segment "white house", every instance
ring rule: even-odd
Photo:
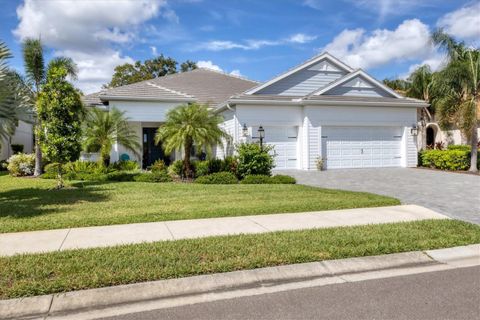
[[[360,69],[353,69],[329,54],[323,53],[262,84],[226,74],[204,69],[171,75],[111,89],[85,97],[84,101],[89,105],[105,108],[115,107],[125,112],[142,141],[142,162],[144,167],[157,159],[171,159],[178,155],[164,155],[160,147],[153,143],[154,132],[162,123],[168,110],[182,103],[194,102],[207,103],[225,118],[223,126],[231,136],[233,143],[257,140],[257,131],[261,125],[265,131],[264,143],[274,145],[276,169],[316,169],[317,158],[324,159],[326,169],[377,167],[413,167],[417,165],[417,151],[415,131],[417,120],[417,108],[428,106],[422,101],[402,97]],[[135,157],[118,145],[112,151],[111,157],[114,162],[123,156]],[[231,144],[217,149],[217,156],[222,157],[232,152]]]
[[[23,153],[32,153],[34,148],[33,128],[32,124],[27,123],[20,120],[13,136],[8,139],[4,139],[0,138],[3,141],[0,141],[0,160],[4,160],[9,158],[13,153],[11,149],[11,145],[14,144],[23,145]]]
[[[227,100],[218,109],[225,117],[224,127],[232,135],[234,143],[244,140],[256,140],[258,128],[262,126],[265,131],[265,142],[274,146],[276,169],[316,169],[317,159],[324,159],[324,168],[413,167],[417,165],[417,151],[415,131],[417,120],[417,108],[427,106],[423,101],[405,98],[392,90],[360,69],[354,70],[329,54],[325,53],[311,59],[263,84],[257,86]],[[229,150],[220,150],[217,154],[222,155]]]

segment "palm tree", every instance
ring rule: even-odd
[[[431,91],[432,93],[433,79],[433,73],[429,65],[422,65],[412,72],[408,79],[409,83],[410,83],[409,87],[406,91],[406,96],[422,100],[430,104],[432,98]],[[428,107],[424,107],[421,111],[421,116],[420,129],[422,134],[422,138],[421,149],[425,148],[426,142],[426,123],[425,118],[432,122],[432,116],[430,111]]]
[[[29,96],[23,81],[20,75],[14,71],[8,69],[6,62],[7,59],[11,58],[10,52],[4,42],[0,42],[0,148],[1,146],[1,139],[7,139],[14,134],[19,121],[31,122],[31,116],[29,108]]]
[[[480,50],[473,48],[468,48],[461,42],[457,42],[450,36],[439,30],[433,34],[432,39],[434,43],[438,45],[446,51],[449,61],[445,68],[438,73],[434,82],[436,96],[433,100],[433,104],[438,112],[440,119],[440,125],[445,128],[451,125],[458,127],[466,137],[470,139],[471,143],[471,163],[469,171],[478,172],[477,163],[477,142],[478,138],[477,133],[477,129],[479,122],[480,96],[479,98],[480,82]]]
[[[166,121],[157,131],[155,138],[157,144],[161,142],[166,153],[170,153],[174,151],[183,149],[184,153],[183,162],[184,175],[188,178],[193,178],[193,173],[190,160],[192,149],[194,145],[201,149],[205,148],[208,153],[211,153],[212,146],[218,144],[222,144],[222,138],[226,138],[227,134],[218,125],[223,121],[222,117],[213,113],[209,110],[208,106],[193,103],[179,106],[169,111],[166,117]]]
[[[115,108],[113,108],[108,111],[104,111],[97,108],[92,108],[88,113],[86,117],[84,133],[85,139],[84,146],[87,151],[94,152],[100,152],[101,162],[103,165],[108,166],[110,162],[110,153],[112,146],[116,143],[118,143],[128,150],[133,152],[136,156],[140,156],[138,151],[141,147],[138,137],[135,132],[128,124],[128,118],[125,117],[124,113]]]
[[[51,60],[46,67],[45,64],[42,44],[40,40],[28,38],[23,42],[22,46],[25,72],[28,83],[31,93],[31,107],[36,113],[38,96],[42,89],[42,87],[46,80],[46,76],[50,68],[62,66],[70,77],[74,79],[76,78],[77,68],[72,59],[63,57],[57,57]],[[34,175],[37,176],[41,174],[42,160],[41,144],[39,131],[41,126],[38,118],[36,118],[35,125],[35,170]]]

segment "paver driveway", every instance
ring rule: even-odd
[[[391,196],[401,200],[402,204],[414,204],[421,205],[451,217],[480,224],[480,176],[412,168],[377,168],[375,169],[359,169],[316,171],[310,171],[290,170],[284,173],[294,176],[300,184],[356,191],[362,191]]]

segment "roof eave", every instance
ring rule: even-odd
[[[407,102],[397,101],[399,102],[387,101],[354,101],[324,100],[303,100],[302,105],[314,105],[337,106],[364,106],[387,107],[403,107],[422,108],[430,106],[426,103],[422,102],[418,103]]]

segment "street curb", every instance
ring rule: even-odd
[[[87,310],[100,309],[123,304],[129,304],[171,298],[188,297],[208,293],[251,288],[333,277],[349,277],[368,272],[377,272],[407,268],[441,265],[462,266],[461,262],[467,261],[472,265],[480,265],[480,244],[467,246],[435,250],[430,250],[423,252],[418,251],[377,256],[363,257],[288,265],[197,276],[124,285],[40,296],[6,300],[0,300],[0,319],[6,319],[19,318],[24,319],[81,312]]]

